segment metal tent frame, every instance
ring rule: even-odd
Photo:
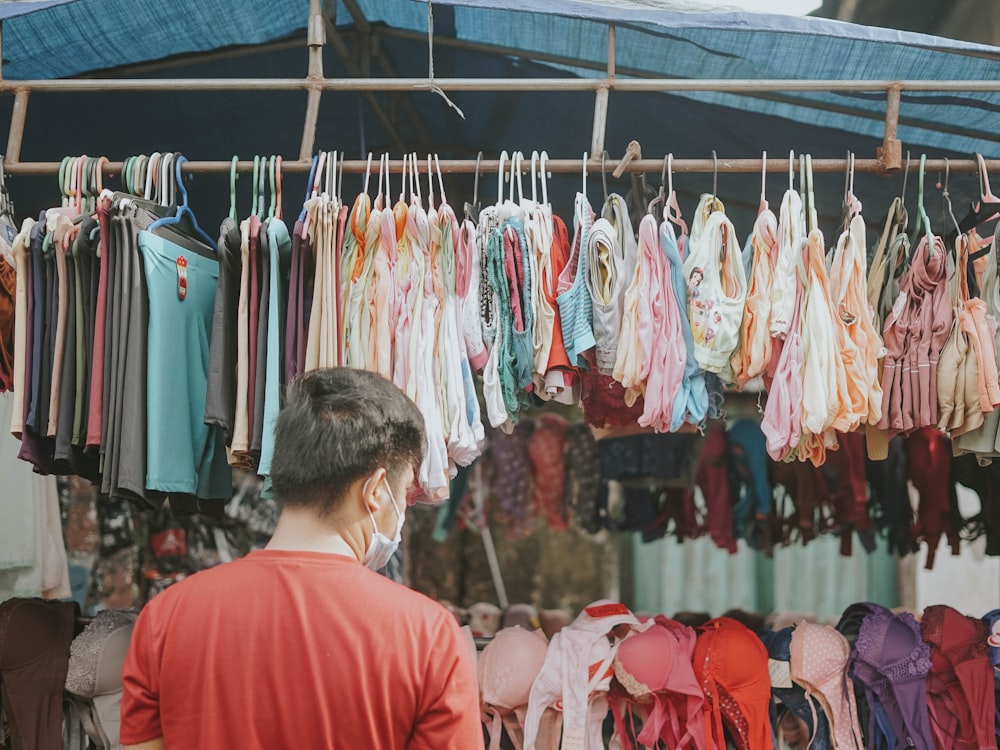
[[[886,95],[883,142],[874,158],[854,160],[854,172],[887,174],[919,165],[919,159],[904,160],[898,134],[901,92],[1000,92],[1000,80],[837,80],[616,78],[614,24],[609,24],[606,75],[598,78],[434,78],[432,65],[426,78],[370,77],[352,61],[344,39],[323,12],[322,0],[310,0],[307,40],[308,72],[305,78],[232,78],[152,79],[95,77],[51,80],[3,80],[0,68],[0,94],[15,96],[3,167],[8,174],[42,175],[58,173],[60,162],[21,162],[20,157],[30,93],[105,91],[138,92],[213,91],[307,91],[307,101],[298,159],[282,162],[286,172],[308,172],[311,166],[321,98],[324,92],[360,92],[368,97],[375,112],[397,144],[402,145],[386,114],[371,95],[375,92],[425,92],[470,91],[595,92],[595,103],[589,166],[601,167],[609,92],[725,92],[743,94],[769,94],[791,92],[874,92]],[[671,166],[675,172],[750,172],[787,170],[789,159],[721,158],[717,159],[674,159]],[[662,160],[634,158],[627,154],[623,159],[606,159],[604,167],[618,172],[657,172],[664,166]],[[498,160],[453,159],[439,162],[442,172],[463,173],[498,171]],[[332,44],[354,78],[326,78],[323,71],[323,51],[330,31]],[[979,166],[975,159],[950,160],[928,159],[925,169],[973,173]],[[229,172],[231,160],[213,161],[188,161],[181,166],[184,173]],[[344,0],[366,48],[373,31],[354,0]],[[552,172],[578,172],[584,165],[583,158],[547,160],[547,169]],[[812,166],[815,172],[835,172],[847,169],[848,159],[815,159]],[[347,173],[364,173],[367,160],[345,160],[341,166]],[[109,161],[101,167],[107,175],[121,171],[123,162]],[[374,57],[388,75],[394,72],[384,56],[377,52]],[[239,161],[237,171],[252,172],[253,161]],[[411,106],[407,112],[418,128],[423,127]],[[986,161],[987,169],[1000,169],[999,159]],[[390,170],[401,170],[402,160],[390,161]],[[434,41],[429,27],[428,42]]]

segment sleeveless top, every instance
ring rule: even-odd
[[[592,301],[586,290],[588,267],[589,236],[594,219],[594,213],[585,195],[578,193],[575,200],[574,223],[574,237],[568,262],[559,276],[557,303],[559,307],[561,329],[568,358],[572,365],[581,365],[582,355],[596,345],[592,324]]]
[[[688,257],[684,263],[684,275],[688,282],[688,305],[696,360],[704,370],[720,374],[725,380],[731,376],[729,361],[738,346],[746,294],[746,278],[734,227],[721,209],[709,214],[698,236],[692,235]],[[708,195],[704,195],[699,206],[698,215],[702,216],[713,199]]]
[[[772,308],[771,294],[775,283],[774,278],[778,247],[778,234],[777,219],[771,210],[765,208],[758,216],[747,245],[752,257],[750,276],[744,313],[741,325],[741,344],[738,355],[733,361],[733,369],[737,385],[742,388],[752,379],[764,373],[772,358],[771,312]]]

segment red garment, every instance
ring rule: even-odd
[[[865,449],[862,432],[838,433],[839,450],[827,453],[827,465],[837,479],[836,489],[831,493],[835,509],[835,519],[841,530],[841,555],[850,556],[852,551],[853,532],[857,530],[862,531],[870,529],[872,524],[868,508],[868,496],[866,480]]]
[[[545,518],[550,529],[564,530],[569,528],[568,515],[564,497],[565,491],[565,466],[564,455],[568,422],[560,416],[546,413],[535,420],[535,428],[528,442],[528,452],[533,474],[533,502],[536,516]]]
[[[93,372],[91,376],[88,398],[88,410],[86,446],[96,447],[101,445],[103,418],[103,370],[105,358],[105,326],[107,318],[108,268],[108,251],[110,231],[110,201],[102,198],[97,208],[97,214],[100,227],[100,261],[99,278],[94,326],[93,353]]]
[[[931,647],[932,667],[927,679],[928,706],[936,750],[996,750],[997,746],[994,730],[994,713],[995,701],[992,669],[988,654],[989,627],[982,620],[965,616],[948,606],[937,605],[926,608],[921,624],[922,637]]]
[[[560,217],[553,215],[553,240],[550,251],[551,265],[551,287],[543,284],[543,291],[554,312],[554,320],[551,351],[546,371],[558,368],[572,370],[565,347],[562,334],[561,322],[557,300],[557,289],[556,282],[569,260],[571,251],[567,228],[564,222]]]
[[[708,530],[716,546],[733,554],[738,551],[734,536],[732,507],[733,501],[729,476],[727,443],[725,427],[721,422],[712,422],[707,431],[694,484],[701,488],[707,508]]]
[[[951,478],[951,464],[952,452],[950,440],[946,434],[928,427],[914,433],[906,440],[909,477],[920,496],[917,525],[913,528],[913,538],[918,541],[922,540],[927,543],[927,554],[926,569],[932,569],[940,540],[943,534],[947,539],[954,555],[959,555],[960,539],[951,519],[951,493],[955,491]]]
[[[452,615],[431,600],[363,567],[356,560],[335,554],[266,550],[194,575],[150,601],[137,621],[123,672],[121,743],[138,744],[163,736],[167,748],[318,748],[353,750],[358,748],[460,750],[482,746],[478,691],[471,653]]]

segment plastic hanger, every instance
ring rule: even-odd
[[[254,155],[254,165],[252,175],[252,201],[250,213],[251,216],[257,214],[258,197],[258,179],[260,168],[260,159],[259,155]]]
[[[945,208],[958,234],[962,233],[959,223],[954,213],[949,191],[950,166],[949,159],[945,156],[945,171],[942,195],[942,207],[943,215]]]
[[[263,219],[265,214],[265,209],[267,178],[267,157],[261,157],[260,169],[258,175],[257,206],[256,215]]]
[[[811,154],[806,154],[805,158],[808,201],[808,205],[809,233],[815,231],[818,227],[818,216],[815,204],[815,197],[813,183],[813,175]]]
[[[510,203],[514,203],[515,173],[515,168],[517,171],[517,180],[520,181],[520,165],[521,151],[512,152],[511,158],[510,181],[508,199]]]
[[[145,171],[145,183],[142,195],[145,200],[154,200],[154,180],[157,175],[157,171],[159,164],[161,154],[158,152],[153,152],[150,156]]]
[[[761,187],[760,200],[758,210],[758,214],[760,214],[767,210],[769,206],[766,196],[767,161],[767,153],[765,149],[762,153]]]
[[[603,150],[601,158],[601,174],[605,205],[608,203],[609,195],[607,186],[606,163],[606,159],[608,155],[607,150]]]
[[[547,176],[546,163],[549,157],[547,151],[543,150],[539,157],[539,167],[543,204],[549,205],[547,190]]]
[[[382,204],[382,194],[384,182],[383,178],[383,174],[385,167],[385,153],[380,157],[378,183],[378,191],[375,200],[375,207],[381,210]]]
[[[337,151],[327,151],[326,168],[323,182],[324,184],[323,195],[329,198],[333,198],[336,181]]]
[[[368,195],[369,186],[369,182],[371,171],[372,160],[373,156],[371,151],[368,154],[363,184],[363,192]]]
[[[794,169],[795,157],[794,150],[790,149],[789,153],[788,170],[788,175],[789,179],[788,184],[788,190],[794,190]]]
[[[275,181],[272,185],[272,190],[276,190],[276,204],[274,212],[274,217],[281,221],[283,217],[282,202],[282,157],[279,155],[275,157],[274,170],[274,177]]]
[[[714,213],[717,209],[717,190],[718,162],[716,150],[712,150],[713,166],[713,178],[712,201],[710,209],[710,213]]]
[[[411,203],[415,196],[417,205],[422,206],[422,194],[419,177],[419,164],[416,152],[412,152],[411,157],[412,162],[415,166],[413,173],[413,184],[411,187]]]
[[[585,151],[583,154],[582,165],[582,195],[585,200],[587,197],[587,172],[588,152]]]
[[[188,219],[195,238],[205,243],[214,253],[215,247],[215,242],[198,224],[196,219],[188,204],[188,193],[183,184],[182,166],[187,160],[185,156],[177,154],[173,161],[174,176],[179,198],[176,212],[172,215],[158,220],[149,226],[150,231],[163,226],[172,226],[180,224],[182,218]]]
[[[275,173],[275,155],[271,155],[269,161],[270,201],[268,211],[268,219],[274,219],[277,205],[276,176]]]
[[[537,171],[538,151],[533,149],[531,157],[531,188],[532,202],[537,203]]]
[[[338,202],[343,203],[342,197],[343,195],[343,183],[345,152],[341,151],[339,154],[337,185],[337,196]],[[280,184],[279,186],[279,201],[280,199]]]
[[[651,215],[655,216],[654,208],[659,204],[663,204],[665,214],[666,210],[667,190],[666,186],[668,178],[668,168],[671,163],[671,154],[668,153],[664,158],[661,173],[661,185],[657,196],[650,201],[647,206],[647,213]]]
[[[976,151],[975,156],[978,162],[978,179],[980,195],[977,201],[970,204],[970,211],[959,223],[959,228],[962,232],[966,232],[994,219],[1000,217],[1000,199],[992,194],[984,157]]]
[[[434,155],[435,168],[437,175],[439,189],[442,205],[447,205],[448,202],[443,184],[443,179],[438,155],[436,152]],[[519,176],[519,189],[520,187],[520,174]]]
[[[468,221],[477,222],[480,208],[478,193],[479,188],[481,163],[483,152],[479,151],[477,155],[474,179],[474,191],[473,198],[471,203],[466,202],[464,207],[465,217]]]
[[[238,177],[238,156],[234,155],[231,160],[230,173],[230,205],[229,216],[234,222],[238,221],[238,217],[236,203],[236,184]]]
[[[428,195],[428,210],[435,208],[434,197],[433,175],[431,155],[427,154],[427,163]]]
[[[398,200],[401,203],[405,202],[405,194],[408,182],[412,191],[412,169],[410,169],[410,159],[409,155],[404,153],[403,158],[401,189]]]
[[[918,211],[917,220],[914,232],[911,238],[911,253],[915,251],[921,229],[923,228],[928,239],[928,244],[929,256],[933,257],[934,250],[932,238],[933,236],[930,221],[924,205],[924,187],[926,154],[921,154],[919,166],[918,189]]]
[[[508,153],[505,149],[501,153],[499,157],[498,176],[497,205],[500,205],[503,201],[503,184],[506,179],[505,165],[509,158]]]

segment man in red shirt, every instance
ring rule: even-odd
[[[283,510],[268,548],[187,578],[150,601],[138,619],[124,670],[121,741],[128,748],[239,749],[310,748],[402,750],[467,750],[483,746],[477,686],[472,657],[452,616],[435,602],[374,572],[384,566],[399,543],[405,510],[405,494],[426,448],[423,420],[414,403],[388,381],[372,373],[344,368],[314,371],[289,386],[277,425],[271,479]]]

